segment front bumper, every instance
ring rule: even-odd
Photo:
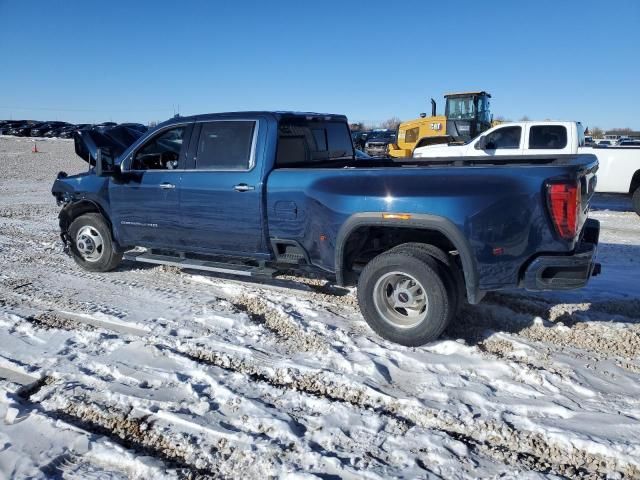
[[[587,219],[581,240],[573,252],[567,255],[542,255],[534,259],[529,265],[525,271],[523,279],[523,288],[533,291],[578,289],[585,286],[590,278],[599,274],[601,270],[601,265],[595,262],[600,229],[599,221],[592,219]]]

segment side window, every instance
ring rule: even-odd
[[[276,162],[276,166],[298,165],[302,166],[307,163],[353,158],[354,154],[353,145],[347,124],[343,122],[320,121],[314,120],[292,120],[279,124],[279,133]]]
[[[520,146],[521,130],[521,126],[511,126],[509,127],[505,127],[498,129],[487,135],[486,139],[485,150],[506,149],[518,149]]]
[[[135,154],[131,167],[132,170],[169,170],[178,168],[180,152],[182,148],[186,127],[182,126],[167,130],[154,137],[141,147]]]
[[[416,128],[408,129],[405,133],[405,142],[408,143],[415,143],[418,139],[419,131],[419,127],[414,127]]]
[[[251,166],[251,152],[256,121],[215,121],[203,123],[199,138],[196,162],[196,169],[203,170],[249,170]]]
[[[530,127],[529,142],[529,149],[562,149],[566,147],[567,143],[567,131],[565,127],[561,125],[540,125]]]

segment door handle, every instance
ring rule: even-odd
[[[170,183],[164,182],[165,183],[162,183],[158,186],[162,189],[175,189],[175,185]]]
[[[240,192],[244,192],[248,191],[255,190],[255,187],[243,183],[233,186],[234,190]]]

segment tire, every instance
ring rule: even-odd
[[[447,277],[445,268],[430,255],[416,251],[389,251],[377,256],[366,265],[359,278],[357,295],[361,312],[369,325],[378,335],[392,342],[411,347],[423,345],[438,338],[454,315],[457,303],[455,294],[452,290],[452,279]]]
[[[86,270],[96,272],[106,272],[115,269],[122,260],[122,254],[115,252],[111,234],[111,230],[109,226],[102,215],[98,213],[87,213],[76,218],[71,224],[68,230],[68,233],[71,240],[71,253],[75,262],[81,267]]]
[[[466,285],[463,273],[450,255],[441,249],[433,245],[415,242],[408,242],[397,246],[389,251],[424,252],[440,262],[445,269],[445,276],[451,278],[451,287],[455,294],[457,304],[456,313],[460,310],[467,300],[466,293]]]
[[[633,207],[635,211],[639,216],[640,214],[640,186],[638,187],[637,187],[632,196],[632,201]]]

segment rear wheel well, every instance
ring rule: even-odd
[[[629,194],[633,194],[636,190],[636,189],[640,188],[640,170],[639,170],[634,173],[634,174],[631,181]]]
[[[441,232],[436,230],[416,228],[381,226],[361,226],[354,229],[346,240],[344,246],[342,264],[337,267],[342,269],[345,285],[355,285],[361,269],[374,257],[401,244],[413,242],[433,245],[446,252],[456,251],[456,246]]]

